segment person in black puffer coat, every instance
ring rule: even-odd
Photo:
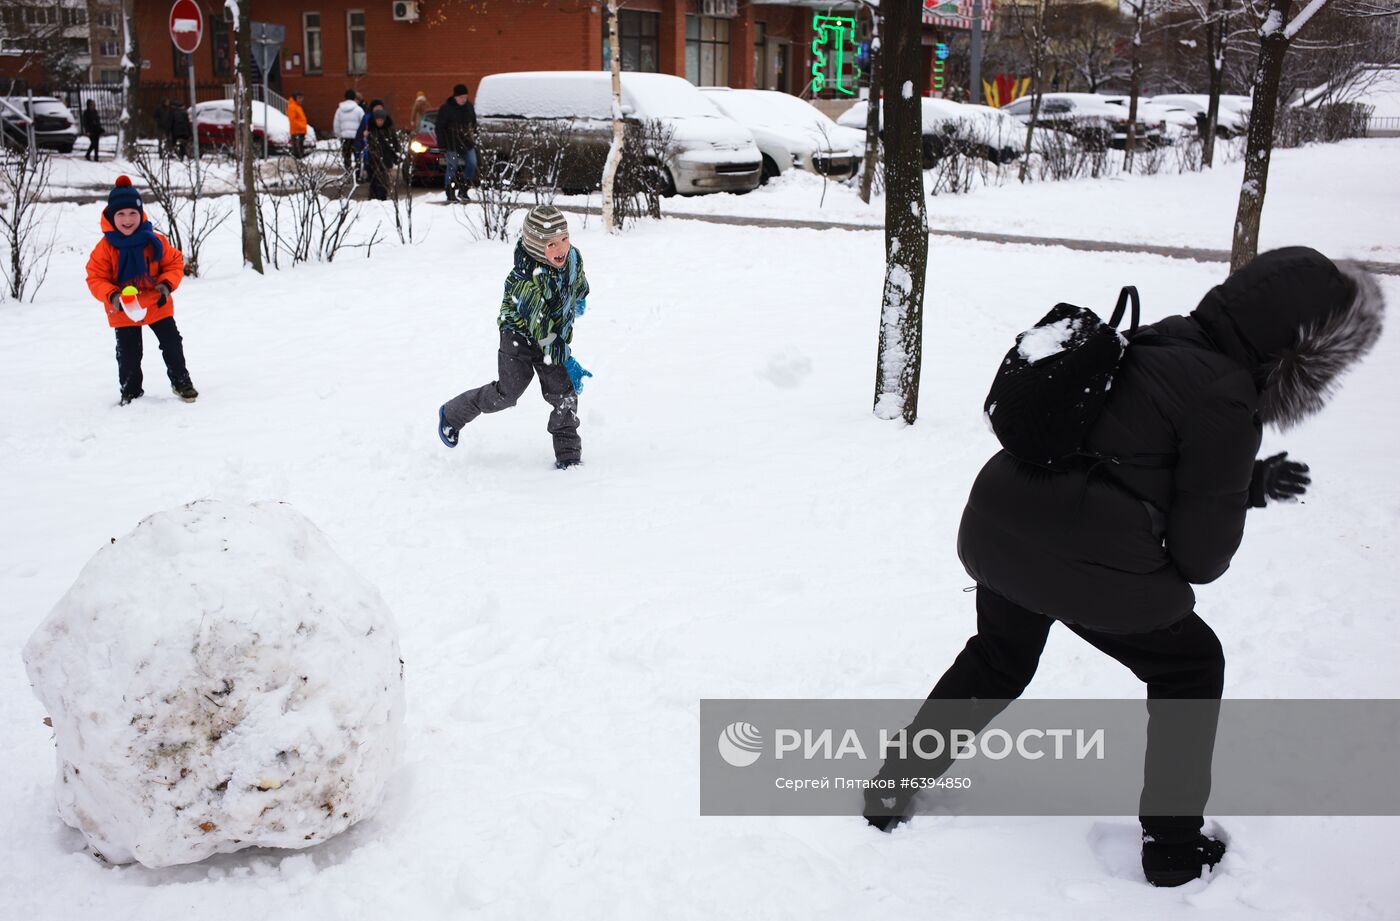
[[[467,190],[475,177],[477,168],[476,136],[477,132],[477,117],[465,85],[458,83],[453,90],[453,95],[447,98],[436,111],[435,136],[437,146],[443,151],[444,183],[447,201],[466,200],[468,194]]]
[[[1137,332],[1118,369],[1103,410],[1086,435],[1085,451],[1106,456],[1164,458],[1154,466],[1085,463],[1060,473],[1017,460],[1003,450],[986,462],[972,488],[959,529],[958,555],[977,584],[977,631],[929,695],[930,701],[975,698],[989,703],[978,711],[989,722],[1007,701],[1018,698],[1033,676],[1051,626],[1058,621],[1146,682],[1149,699],[1220,699],[1223,686],[1224,655],[1215,633],[1195,612],[1193,586],[1220,578],[1240,545],[1248,509],[1301,494],[1309,483],[1307,468],[1280,455],[1256,461],[1263,423],[1286,429],[1322,408],[1341,374],[1374,346],[1382,326],[1383,301],[1375,280],[1354,264],[1334,263],[1313,249],[1297,247],[1266,252],[1211,290],[1189,316],[1172,316]],[[1180,885],[1220,860],[1225,845],[1202,834],[1203,817],[1196,815],[1142,815],[1144,872],[1154,885]],[[1203,809],[1209,793],[1214,719],[1184,735],[1149,729],[1146,811],[1156,763]],[[906,814],[909,797],[867,796],[867,821],[886,831]],[[891,758],[882,777],[939,775],[951,761],[912,766]],[[938,728],[934,704],[908,728]]]

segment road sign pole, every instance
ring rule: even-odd
[[[970,99],[973,104],[981,104],[982,98],[981,64],[982,46],[982,32],[983,0],[973,0],[973,8],[971,28],[970,57],[970,76],[971,88]]]
[[[195,169],[195,186],[196,190],[201,186],[200,173],[201,168],[199,140],[196,119],[196,78],[193,54],[188,56],[189,67],[190,105],[190,119]]]

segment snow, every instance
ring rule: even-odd
[[[1022,359],[1032,364],[1062,352],[1079,331],[1072,317],[1042,326],[1037,326],[1023,332],[1018,338],[1018,352]]]
[[[886,251],[882,232],[642,223],[615,238],[570,214],[594,293],[574,340],[598,374],[580,401],[585,466],[563,475],[552,469],[545,404],[531,390],[513,410],[474,421],[451,452],[434,435],[437,405],[496,374],[496,315],[511,244],[472,240],[445,207],[416,209],[420,241],[261,276],[241,269],[236,221],[207,243],[204,276],[181,285],[177,315],[200,400],[187,406],[164,391],[158,350],[147,336],[146,398],[118,408],[111,334],[81,281],[101,205],[58,205],[52,274],[34,304],[0,304],[0,461],[11,474],[0,483],[0,749],[7,755],[0,801],[0,905],[5,917],[160,921],[330,918],[671,919],[923,916],[1151,921],[1391,918],[1400,898],[1391,845],[1400,831],[1396,818],[1215,817],[1232,848],[1214,879],[1163,892],[1143,884],[1133,817],[923,817],[886,838],[854,818],[703,818],[697,815],[698,700],[703,697],[922,697],[976,623],[954,539],[971,480],[997,444],[980,417],[988,384],[1015,335],[1060,300],[1108,311],[1121,283],[1139,286],[1146,321],[1189,309],[1226,271],[1217,263],[933,238],[930,242],[919,423],[880,422],[870,413]],[[201,498],[284,500],[316,523],[349,566],[377,588],[399,621],[408,695],[404,756],[377,814],[324,845],[300,852],[258,849],[164,870],[99,865],[54,811],[51,737],[21,665],[20,647],[99,545],[150,513]],[[1199,591],[1199,611],[1224,642],[1228,697],[1399,697],[1397,428],[1400,337],[1387,335],[1318,419],[1262,447],[1310,463],[1314,485],[1303,503],[1253,512],[1243,547],[1225,577]],[[1227,247],[1241,178],[1238,162],[1206,174],[989,188],[933,201],[940,226]],[[1265,244],[1310,243],[1329,253],[1395,258],[1396,142],[1371,140],[1275,153],[1262,231]],[[1139,681],[1057,626],[1028,693],[1037,697],[1141,697]],[[666,207],[879,221],[885,202],[857,211],[839,185],[818,209],[819,178],[794,175],[748,195],[667,200]],[[393,217],[380,203],[363,204],[364,227]],[[1385,276],[1381,287],[1400,303],[1400,278]]]
[[[237,504],[204,501],[150,516],[128,534],[102,546],[23,648],[28,674],[52,724],[57,744],[58,813],[107,861],[162,868],[258,846],[300,849],[318,845],[374,813],[395,764],[404,709],[401,665],[393,619],[377,592],[333,551],[315,526],[287,506],[275,503]]]

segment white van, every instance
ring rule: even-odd
[[[487,149],[516,133],[521,121],[556,121],[570,134],[559,179],[560,188],[569,191],[598,188],[611,137],[612,105],[610,73],[600,71],[494,73],[481,80],[474,105],[479,120],[479,144]],[[623,116],[630,121],[658,120],[673,131],[670,154],[663,164],[671,191],[684,194],[724,191],[743,192],[758,187],[762,174],[761,155],[749,130],[721,114],[685,79],[672,75],[626,72],[621,75]]]

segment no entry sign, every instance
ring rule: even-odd
[[[169,26],[171,39],[178,50],[186,54],[192,54],[200,45],[204,28],[203,15],[195,0],[175,0],[171,8]]]

